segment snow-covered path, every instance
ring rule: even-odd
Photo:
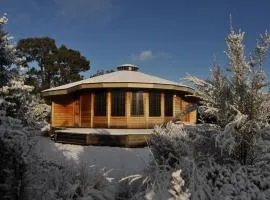
[[[110,176],[116,178],[120,178],[128,175],[140,173],[145,167],[149,162],[151,158],[150,152],[148,148],[128,148],[97,146],[86,146],[66,144],[56,143],[52,141],[48,138],[40,136],[38,143],[37,148],[38,153],[48,160],[59,162],[69,162],[76,165],[83,164],[90,166],[94,165],[98,168],[108,170],[113,170],[110,172]]]

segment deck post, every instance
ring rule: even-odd
[[[129,119],[131,114],[131,92],[127,92],[125,93],[126,95],[125,108],[126,114],[125,112],[126,119]]]
[[[149,122],[149,94],[148,92],[144,92],[144,110],[145,122],[146,128],[150,128],[148,126],[149,124],[148,120]]]
[[[176,94],[173,94],[173,117],[175,117],[177,113],[175,112],[177,112],[176,105],[176,98],[177,98]]]
[[[107,110],[106,109],[107,117],[107,124],[109,129],[110,127],[111,113],[111,92],[107,92],[106,99],[106,104],[107,104],[106,108]]]
[[[165,99],[164,95],[165,97],[164,92],[162,92],[161,95],[161,113],[162,123],[164,123],[165,119],[165,100],[164,97]]]
[[[95,93],[91,92],[91,106],[90,110],[91,114],[90,123],[90,127],[93,128],[94,114],[94,94]]]
[[[55,104],[53,100],[52,102],[51,111],[51,126],[54,127],[54,108]]]

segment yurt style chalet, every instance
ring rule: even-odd
[[[134,132],[137,129],[150,129],[157,124],[162,124],[169,121],[183,110],[190,101],[185,96],[194,92],[190,87],[167,80],[140,72],[138,67],[130,64],[125,64],[117,67],[117,71],[56,87],[42,91],[43,96],[50,99],[52,103],[51,126],[58,129],[76,128],[76,131],[80,132],[80,128],[88,128],[88,130],[101,129],[108,131],[108,129],[117,129],[120,133],[122,129],[133,129]],[[196,110],[184,116],[182,116],[180,120],[191,124],[196,123]]]

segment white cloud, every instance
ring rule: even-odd
[[[135,61],[147,61],[155,59],[168,59],[172,58],[172,54],[165,52],[161,52],[153,53],[153,51],[151,50],[144,50],[139,53],[137,54],[132,54],[132,60]]]
[[[151,50],[145,50],[143,52],[142,50],[139,54],[135,55],[137,54],[134,54],[132,56],[133,61],[145,61],[150,60],[154,58],[154,56]]]

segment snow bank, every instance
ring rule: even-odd
[[[86,146],[66,144],[56,143],[47,138],[40,136],[38,141],[37,148],[37,153],[47,160],[61,163],[68,162],[75,165],[84,164],[91,166],[96,165],[94,166],[101,169],[103,168],[106,170],[111,170],[110,176],[114,178],[119,178],[133,174],[136,174],[141,172],[149,162],[151,158],[149,148],[130,148],[95,146]]]

